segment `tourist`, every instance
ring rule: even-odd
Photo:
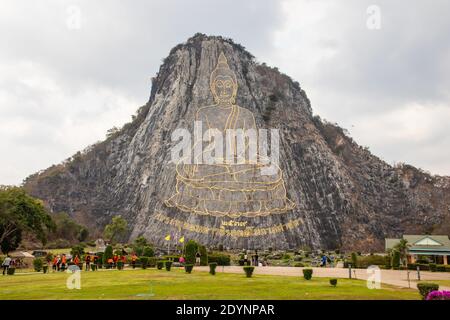
[[[247,250],[244,255],[244,265],[245,265],[249,264],[247,263],[248,261],[248,257]]]
[[[137,258],[138,258],[136,254],[134,253],[133,253],[131,258],[132,268],[135,269]]]
[[[57,257],[57,271],[60,271],[61,265],[61,257],[59,254]]]
[[[113,258],[109,258],[107,261],[107,262],[109,266],[109,268],[113,268],[114,262]]]
[[[185,262],[185,258],[182,256],[180,256],[179,261],[180,265],[183,266]]]
[[[78,255],[76,255],[73,261],[74,264],[78,266],[80,262],[80,260]]]
[[[259,259],[258,252],[259,251],[255,250],[254,263],[255,266],[259,266],[258,259]]]
[[[326,255],[323,255],[322,258],[322,262],[321,266],[324,267],[326,267],[327,262],[327,258]]]
[[[90,254],[87,254],[85,258],[86,267],[86,271],[89,271],[90,268],[91,258]]]
[[[58,256],[54,256],[52,262],[52,268],[53,272],[57,271]]]
[[[61,268],[63,272],[66,269],[67,259],[65,254],[62,254],[61,261]]]
[[[7,257],[5,259],[2,263],[3,271],[3,275],[7,274],[9,268],[11,264],[11,259],[8,254]]]
[[[196,256],[196,265],[199,266],[201,262],[201,255],[199,251],[197,251]]]

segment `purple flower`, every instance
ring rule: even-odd
[[[450,300],[450,291],[445,291],[433,291],[428,294],[426,298],[426,300]]]

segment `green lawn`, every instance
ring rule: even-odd
[[[206,272],[194,271],[189,275],[177,268],[170,271],[152,269],[140,270],[81,272],[81,290],[70,290],[66,288],[66,280],[69,274],[60,272],[47,274],[37,273],[8,276],[0,276],[0,300],[9,299],[197,299],[201,300],[214,299],[420,299],[418,291],[411,289],[402,289],[384,285],[378,290],[371,290],[366,287],[366,282],[360,280],[338,279],[337,287],[330,286],[328,278],[314,278],[308,281],[301,278],[282,276],[255,275],[251,278],[246,278],[244,274],[231,274],[217,273],[214,277]]]

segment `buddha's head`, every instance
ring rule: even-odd
[[[222,52],[219,57],[218,62],[216,67],[211,74],[210,79],[210,86],[215,102],[219,104],[228,103],[234,104],[238,86],[236,76],[233,71],[229,67],[226,58]]]

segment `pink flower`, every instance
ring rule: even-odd
[[[433,291],[428,294],[426,298],[426,300],[450,300],[450,291],[445,291]]]

